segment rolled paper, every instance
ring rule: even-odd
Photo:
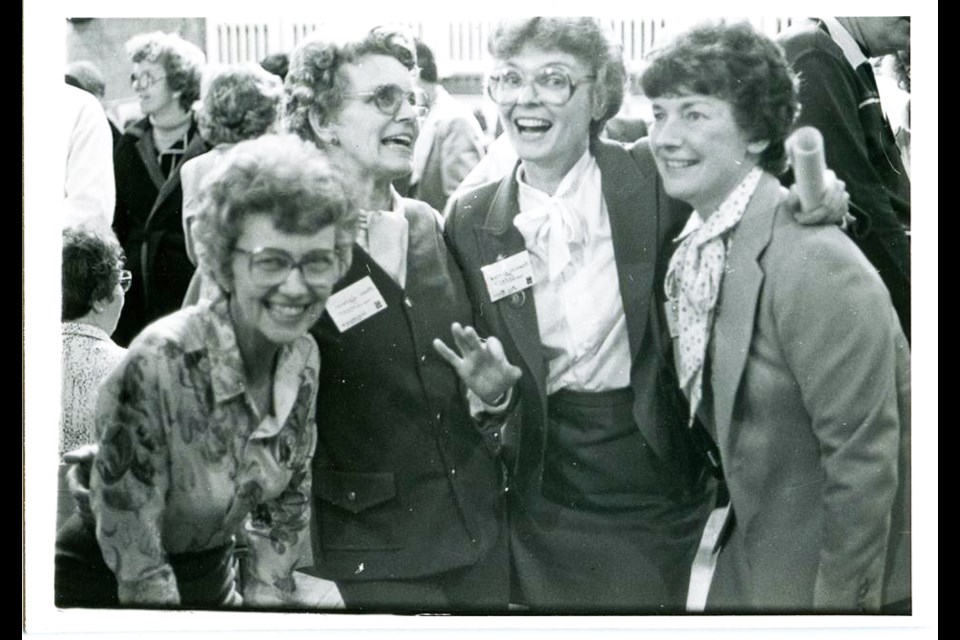
[[[823,137],[815,127],[806,126],[798,129],[787,139],[786,146],[793,168],[802,210],[809,211],[817,207],[821,203],[825,189],[825,178],[826,166]]]

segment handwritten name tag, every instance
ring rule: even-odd
[[[370,317],[384,310],[387,306],[383,298],[370,277],[366,276],[360,280],[331,295],[326,304],[326,309],[336,326],[342,333]]]
[[[529,287],[534,284],[533,270],[529,253],[526,250],[480,268],[483,275],[491,301],[495,302]]]

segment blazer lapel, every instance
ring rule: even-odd
[[[770,241],[777,209],[783,197],[779,183],[770,175],[764,174],[732,238],[720,294],[719,309],[713,329],[711,382],[714,399],[714,415],[717,439],[722,451],[729,451],[732,445],[731,424],[735,400],[749,353],[754,329],[758,299],[764,276],[759,259]]]
[[[200,135],[195,132],[196,125],[192,125],[191,132],[192,137],[183,155],[177,164],[171,176],[163,182],[147,220],[146,227],[149,229],[163,221],[154,219],[159,217],[158,212],[163,210],[163,204],[181,185],[181,180],[179,168],[187,161],[204,153],[208,150],[207,145]],[[175,209],[180,212],[180,206]]]
[[[129,129],[128,132],[138,134],[138,139],[136,145],[137,152],[151,180],[158,191],[162,188],[165,179],[160,169],[157,159],[157,152],[150,131],[149,122],[145,119]]]
[[[501,182],[482,225],[475,228],[482,264],[486,265],[526,250],[525,244],[522,236],[512,223],[515,216],[519,213],[518,190],[515,178],[515,171],[511,171]],[[546,364],[543,357],[535,304],[532,287],[496,303],[490,303],[489,294],[485,293],[490,308],[499,313],[508,332],[526,366],[544,397],[546,393]]]
[[[645,172],[635,163],[626,149],[618,145],[598,142],[594,153],[602,175],[602,190],[609,216],[621,297],[627,325],[632,361],[637,358],[649,318],[649,307],[653,290],[657,247],[656,171]]]

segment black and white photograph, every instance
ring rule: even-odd
[[[335,7],[284,1],[256,7],[177,0],[154,7],[85,2],[24,8],[22,634],[40,637],[163,637],[439,634],[648,635],[658,638],[742,637],[933,638],[938,632],[937,13],[893,1],[766,5],[736,1],[677,5],[489,2],[467,8],[362,1]]]

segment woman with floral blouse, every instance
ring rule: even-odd
[[[319,319],[334,284],[350,265],[355,219],[349,189],[312,146],[291,136],[269,136],[237,145],[212,174],[195,230],[200,267],[221,287],[220,298],[179,311],[150,325],[131,345],[128,355],[103,386],[96,411],[99,448],[89,483],[98,554],[82,548],[86,526],[76,524],[58,536],[58,604],[119,605],[213,607],[241,604],[234,572],[234,533],[243,525],[250,552],[243,579],[242,603],[253,606],[283,606],[295,600],[293,573],[309,523],[310,463],[316,440],[314,413],[319,360],[316,343],[306,331]]]

